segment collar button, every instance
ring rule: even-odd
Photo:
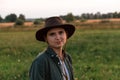
[[[54,57],[54,55],[51,55],[51,57]]]

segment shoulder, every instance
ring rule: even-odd
[[[46,51],[42,51],[44,52],[39,53],[37,57],[34,59],[33,63],[40,64],[44,64],[47,60],[48,62],[48,58],[49,58],[46,53]]]
[[[30,68],[29,72],[29,76],[37,76],[35,75],[41,74],[42,75],[45,71],[43,70],[48,69],[48,64],[47,64],[49,60],[48,59],[47,55],[44,53],[46,52],[43,52],[39,53],[39,54],[33,61]]]

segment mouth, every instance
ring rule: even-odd
[[[59,41],[55,43],[60,44],[61,44],[61,41]]]

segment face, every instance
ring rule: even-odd
[[[66,42],[67,38],[67,36],[65,30],[62,28],[55,28],[51,29],[48,31],[46,36],[45,39],[49,46],[51,46],[53,48],[62,48]]]

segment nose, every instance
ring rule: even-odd
[[[58,34],[56,34],[56,39],[59,40],[60,39],[60,35]]]

